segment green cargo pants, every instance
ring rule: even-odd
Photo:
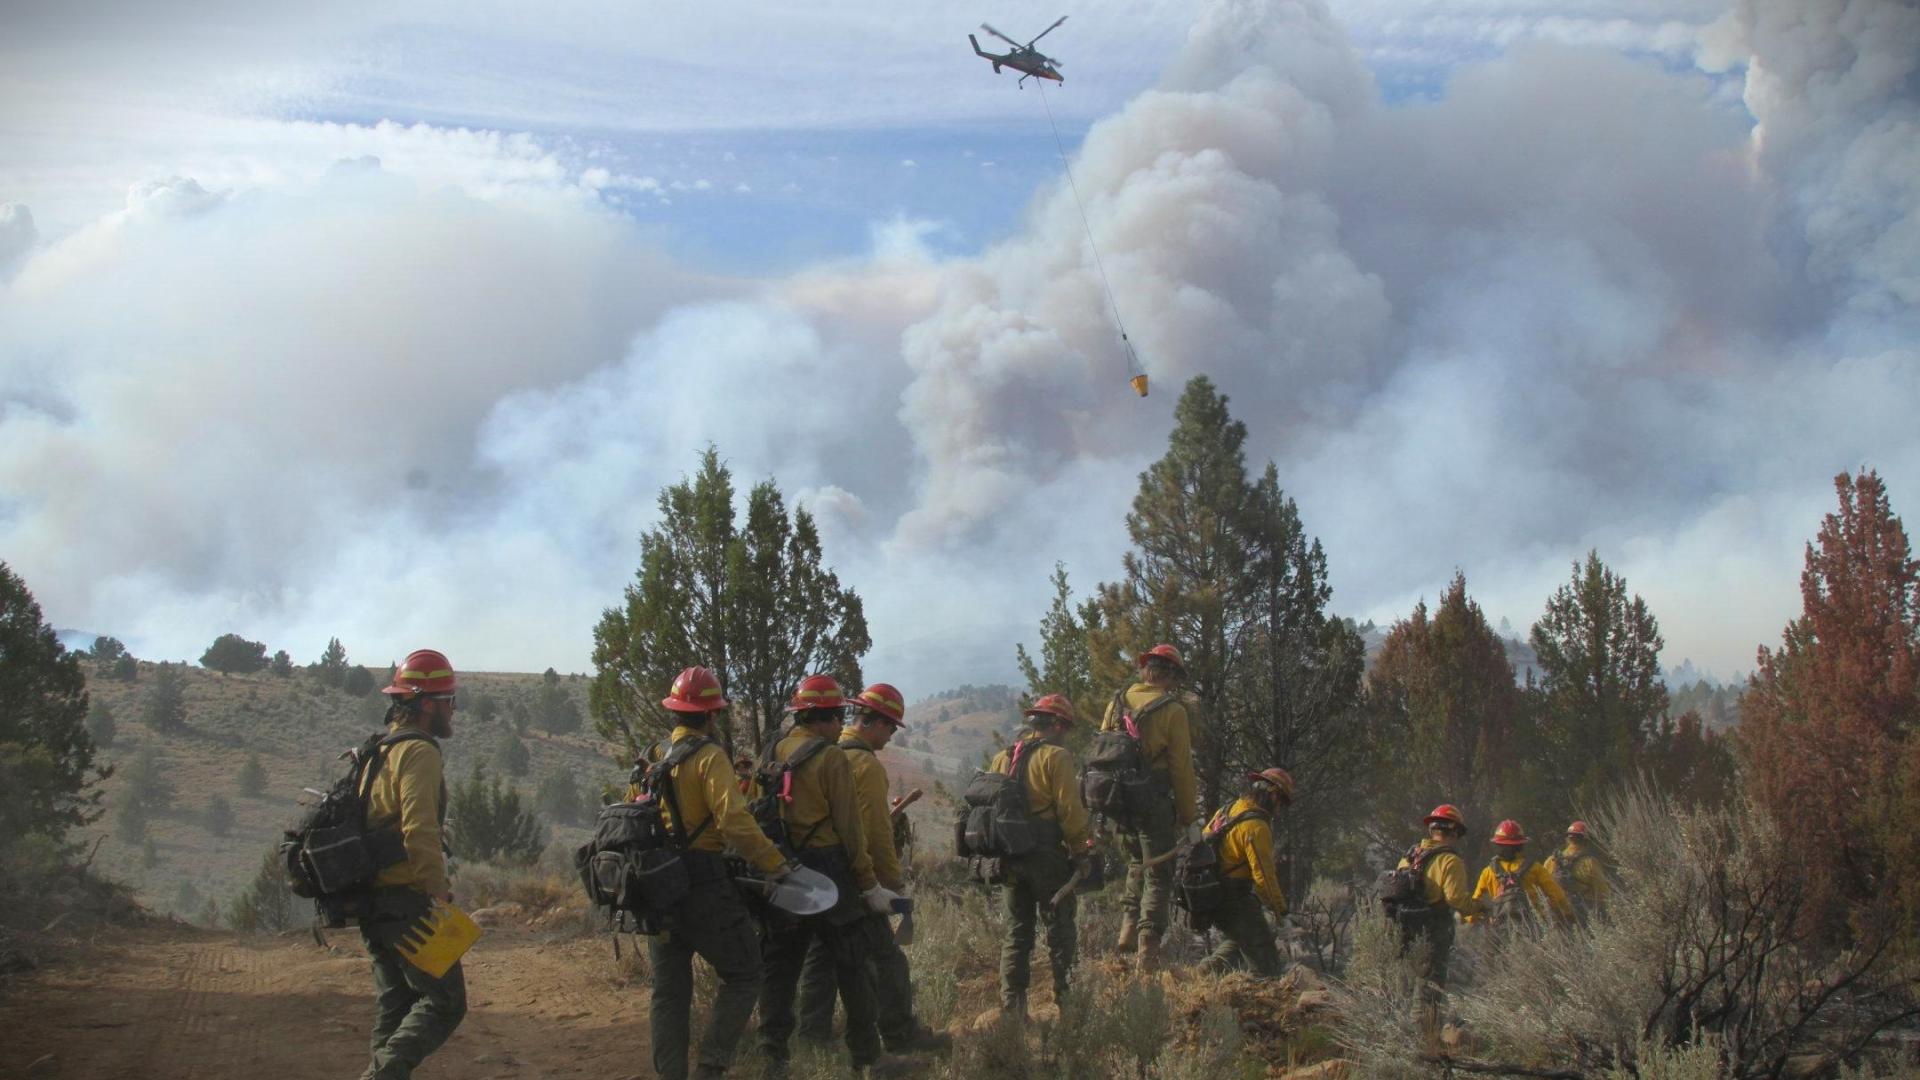
[[[1055,909],[1049,905],[1053,895],[1071,878],[1071,863],[1065,851],[1055,844],[1021,857],[1003,860],[1005,879],[1000,890],[1008,925],[999,965],[1002,1006],[1011,1010],[1023,1005],[1030,982],[1030,958],[1036,939],[1036,922],[1045,927],[1056,1001],[1065,1002],[1077,950],[1076,895],[1068,894]]]
[[[692,960],[696,954],[710,963],[720,980],[700,1046],[698,1061],[702,1074],[722,1074],[728,1069],[752,1013],[761,984],[762,959],[758,932],[734,885],[724,878],[705,877],[692,883],[688,896],[675,909],[663,933],[649,939],[651,978],[651,1037],[654,1072],[667,1080],[687,1078],[691,1035],[691,1007],[694,991]]]
[[[1272,931],[1266,920],[1262,904],[1248,883],[1229,880],[1221,901],[1209,920],[1213,928],[1222,935],[1222,941],[1201,964],[1203,969],[1212,972],[1250,970],[1256,974],[1271,977],[1281,974],[1283,965]]]
[[[889,1046],[910,1038],[916,1029],[910,968],[906,954],[895,941],[889,917],[871,913],[865,928],[865,967],[874,991],[880,1036]],[[819,1043],[830,1042],[838,984],[835,970],[823,941],[816,940],[809,949],[801,975],[798,1010],[800,1038]]]
[[[364,1076],[370,1080],[408,1080],[414,1068],[447,1041],[467,1013],[467,1003],[463,967],[457,962],[439,979],[429,975],[404,959],[391,942],[397,935],[385,932],[406,924],[403,920],[387,920],[362,926],[362,936],[370,956],[377,1001],[377,1015],[370,1042],[371,1062]]]
[[[1172,802],[1170,797],[1156,802],[1133,831],[1122,831],[1119,835],[1121,848],[1127,863],[1125,890],[1121,899],[1121,911],[1136,918],[1141,932],[1163,939],[1169,926],[1172,889],[1173,860],[1169,858],[1152,867],[1145,865],[1149,860],[1174,849],[1180,839]]]

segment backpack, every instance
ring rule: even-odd
[[[1197,840],[1185,839],[1176,850],[1173,874],[1173,902],[1188,912],[1190,925],[1197,931],[1203,929],[1207,919],[1217,911],[1226,894],[1228,883],[1222,868],[1221,846],[1226,836],[1241,823],[1254,818],[1269,818],[1268,812],[1253,807],[1227,819],[1216,828],[1207,828]]]
[[[1490,925],[1529,921],[1533,915],[1533,909],[1525,894],[1524,876],[1531,864],[1522,859],[1515,870],[1509,871],[1503,869],[1497,856],[1488,866],[1499,886],[1499,892],[1491,897],[1488,907],[1488,921]]]
[[[1417,843],[1409,849],[1403,861],[1408,865],[1383,872],[1377,880],[1376,891],[1387,917],[1404,925],[1432,915],[1439,909],[1426,899],[1424,872],[1426,864],[1438,854],[1454,853],[1452,848],[1445,846],[1426,848]]]
[[[369,830],[366,819],[371,788],[392,747],[402,742],[432,739],[422,731],[407,729],[368,736],[360,745],[341,755],[350,762],[348,769],[284,835],[279,850],[288,889],[298,897],[320,901],[343,900],[367,889],[381,870],[407,860],[404,839],[397,827]]]
[[[1574,897],[1578,885],[1577,872],[1580,865],[1597,857],[1590,852],[1578,852],[1569,859],[1564,851],[1554,856],[1552,875],[1554,879],[1570,897]]]
[[[1015,742],[1010,749],[1008,771],[1004,773],[988,770],[978,770],[963,794],[961,827],[957,831],[958,854],[963,857],[1010,858],[1026,855],[1042,847],[1049,840],[1044,826],[1051,823],[1036,820],[1030,811],[1027,780],[1027,769],[1040,743],[1039,739]]]
[[[809,825],[796,842],[791,835],[792,831],[784,815],[784,807],[792,802],[793,775],[809,761],[835,742],[831,739],[815,737],[795,751],[787,761],[765,761],[754,774],[762,794],[749,803],[749,812],[760,829],[789,860],[794,860],[819,828],[830,819],[830,815]],[[776,743],[772,743],[767,752],[770,756]]]
[[[688,896],[691,882],[682,855],[712,822],[711,816],[688,833],[671,779],[678,767],[714,740],[703,735],[673,745],[653,764],[635,767],[637,794],[632,800],[610,804],[600,810],[592,839],[575,850],[574,862],[591,903],[607,912],[610,923],[631,913],[645,930]]]
[[[1146,814],[1153,807],[1161,785],[1141,750],[1142,726],[1147,717],[1176,698],[1170,693],[1157,698],[1135,715],[1129,710],[1124,689],[1116,695],[1114,705],[1122,724],[1121,729],[1096,733],[1092,737],[1081,777],[1082,798],[1090,813],[1102,816],[1125,830],[1143,820]]]

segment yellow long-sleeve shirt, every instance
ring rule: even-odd
[[[1499,859],[1482,869],[1473,894],[1475,900],[1498,898],[1502,893],[1501,875],[1517,874],[1527,902],[1536,914],[1544,915],[1547,905],[1562,921],[1572,917],[1571,907],[1564,892],[1543,865],[1538,862],[1527,864],[1522,872],[1524,856],[1511,859]],[[1487,914],[1484,910],[1469,921],[1483,921]]]
[[[713,852],[733,851],[764,872],[776,869],[785,861],[779,850],[761,831],[747,809],[747,801],[739,789],[737,777],[722,747],[716,742],[699,749],[677,767],[673,776],[674,794],[688,830],[700,829],[690,846],[693,850]],[[676,725],[669,738],[672,744],[707,736],[706,732]],[[667,820],[673,821],[671,808],[663,808]]]
[[[1250,880],[1257,895],[1278,916],[1284,916],[1289,908],[1283,888],[1278,880],[1272,857],[1273,841],[1269,814],[1250,799],[1242,797],[1215,815],[1208,825],[1209,832],[1243,813],[1253,811],[1254,815],[1234,826],[1220,839],[1221,875],[1227,879]]]
[[[1568,844],[1548,859],[1544,865],[1547,872],[1558,884],[1560,877],[1560,867],[1569,866],[1572,886],[1570,898],[1595,907],[1604,905],[1610,891],[1610,886],[1600,861],[1588,850]]]
[[[1196,777],[1193,769],[1190,719],[1184,701],[1176,697],[1174,701],[1160,707],[1138,725],[1141,752],[1149,767],[1166,774],[1173,792],[1177,824],[1184,827],[1198,818]],[[1172,692],[1137,682],[1127,690],[1125,697],[1128,711],[1137,716],[1151,703]],[[1114,702],[1110,702],[1101,725],[1101,731],[1124,730],[1121,715]]]
[[[861,824],[851,767],[845,752],[830,743],[792,774],[791,801],[783,803],[782,814],[794,843],[809,849],[843,845],[857,886],[863,892],[871,888],[877,881]],[[776,745],[775,759],[786,762],[817,736],[795,728]]]
[[[1450,850],[1426,857],[1422,871],[1426,902],[1436,905],[1443,903],[1459,914],[1470,918],[1481,913],[1483,905],[1470,890],[1468,873],[1462,859]],[[1443,845],[1429,837],[1419,843],[1420,850],[1426,851]],[[1404,868],[1410,864],[1404,857],[1398,865]]]
[[[375,886],[405,886],[430,896],[444,895],[450,888],[442,837],[445,793],[442,755],[437,741],[427,738],[397,742],[376,751],[386,756],[369,789],[367,822],[370,829],[398,828],[405,844],[406,860],[378,872]]]
[[[850,730],[842,733],[839,744],[848,757],[866,846],[876,880],[887,889],[898,891],[904,886],[902,869],[894,842],[887,773],[870,746],[857,734]]]
[[[1077,780],[1077,767],[1071,752],[1063,747],[1043,739],[1037,731],[1027,730],[1022,733],[1016,743],[1027,760],[1025,777],[1029,796],[1029,811],[1036,819],[1056,821],[1061,828],[1064,846],[1071,853],[1078,853],[1088,837],[1089,816],[1081,797]],[[1011,747],[1000,751],[989,764],[989,771],[1005,773],[1011,772]]]

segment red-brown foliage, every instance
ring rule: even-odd
[[[1808,545],[1802,578],[1803,614],[1786,626],[1779,650],[1759,649],[1757,669],[1742,700],[1742,733],[1757,794],[1797,839],[1811,880],[1820,892],[1812,914],[1832,926],[1842,913],[1841,900],[1867,897],[1882,889],[1889,846],[1912,827],[1889,816],[1901,802],[1909,741],[1920,713],[1915,680],[1920,670],[1920,563],[1912,558],[1906,534],[1875,471],[1836,477],[1840,511],[1826,516],[1815,543]]]

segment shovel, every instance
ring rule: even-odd
[[[915,936],[915,925],[912,899],[908,897],[900,897],[893,901],[893,910],[902,917],[894,932],[894,940],[897,945],[903,947],[912,944]]]
[[[735,882],[765,891],[770,905],[794,915],[803,916],[819,914],[831,909],[838,903],[839,891],[832,879],[817,871],[804,867],[796,867],[777,882],[755,877],[736,877]]]

